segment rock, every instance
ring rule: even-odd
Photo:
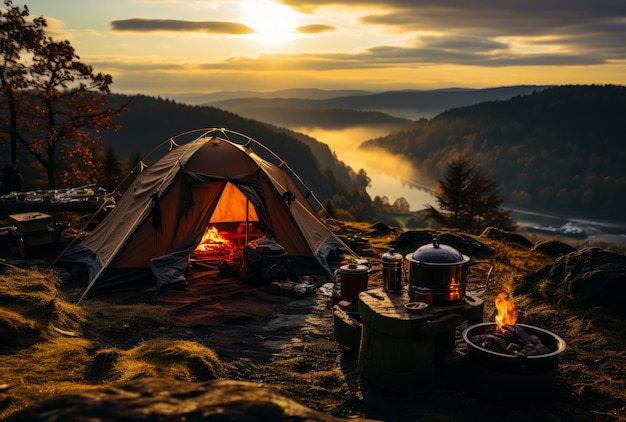
[[[381,222],[376,222],[369,227],[372,231],[372,235],[384,236],[389,234],[393,232],[392,228],[385,224]]]
[[[577,249],[572,246],[560,241],[551,240],[549,241],[540,241],[535,244],[531,249],[531,251],[540,252],[552,258],[557,258],[560,256],[568,254],[575,251]]]
[[[257,421],[261,420],[274,421],[339,421],[343,420],[306,407],[285,396],[275,389],[243,381],[216,380],[198,383],[152,378],[144,378],[104,388],[65,393],[46,399],[10,416],[4,420],[8,422],[29,421],[36,420],[46,422],[67,420],[120,421],[213,421]]]
[[[533,243],[523,236],[517,233],[510,232],[504,231],[494,227],[489,227],[484,230],[481,235],[490,239],[502,242],[529,248],[533,246]]]
[[[400,253],[404,255],[413,252],[418,248],[426,244],[432,243],[434,236],[438,237],[441,243],[452,247],[472,258],[483,258],[495,255],[495,249],[488,245],[466,234],[439,231],[431,229],[419,229],[402,233],[396,240],[395,249]]]
[[[624,300],[626,296],[626,256],[617,254],[597,247],[592,247],[579,250],[560,257],[556,260],[550,269],[548,277],[558,298],[566,298],[571,297],[577,305],[587,308],[599,306],[604,307],[612,312],[625,313]]]

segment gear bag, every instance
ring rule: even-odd
[[[242,280],[259,284],[268,284],[272,281],[279,279],[283,280],[290,275],[289,257],[287,253],[281,245],[270,239],[264,238],[253,240],[243,247],[243,257],[239,271],[239,275]]]

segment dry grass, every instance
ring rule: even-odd
[[[224,369],[216,354],[211,350],[197,343],[189,341],[165,339],[154,339],[146,341],[131,349],[126,351],[115,348],[100,349],[95,355],[89,370],[89,378],[93,380],[98,379],[108,382],[124,382],[143,377],[154,377],[167,378],[188,381],[205,381],[224,377]]]
[[[52,335],[59,331],[72,331],[79,330],[86,319],[86,312],[80,307],[69,303],[63,299],[58,289],[60,281],[57,275],[52,270],[40,271],[34,271],[21,269],[14,267],[9,267],[0,276],[0,339],[0,343],[6,348],[34,343],[39,341],[45,336]]]
[[[74,305],[64,300],[59,288],[59,278],[53,270],[25,270],[12,267],[0,268],[5,270],[0,276],[0,419],[51,395],[68,391],[97,388],[109,383],[133,379],[144,376],[155,376],[192,381],[201,381],[222,377],[224,372],[221,362],[212,350],[193,342],[167,339],[137,340],[144,337],[153,338],[159,334],[159,330],[169,326],[169,316],[162,308],[146,305],[121,306],[92,301],[84,307]],[[129,339],[127,344],[119,339]]]

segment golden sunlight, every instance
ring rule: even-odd
[[[299,16],[297,12],[288,7],[269,0],[250,0],[245,2],[242,19],[242,23],[246,24],[254,29],[256,33],[246,35],[247,38],[260,43],[269,44],[278,44],[297,38],[296,29],[298,25]]]

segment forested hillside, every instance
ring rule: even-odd
[[[561,86],[528,95],[518,96],[506,101],[493,101],[446,111],[431,119],[419,120],[403,131],[362,143],[361,148],[382,148],[411,160],[415,166],[436,180],[440,179],[450,158],[460,153],[464,153],[494,177],[501,185],[510,205],[531,208],[623,220],[626,213],[626,164],[626,86]]]

